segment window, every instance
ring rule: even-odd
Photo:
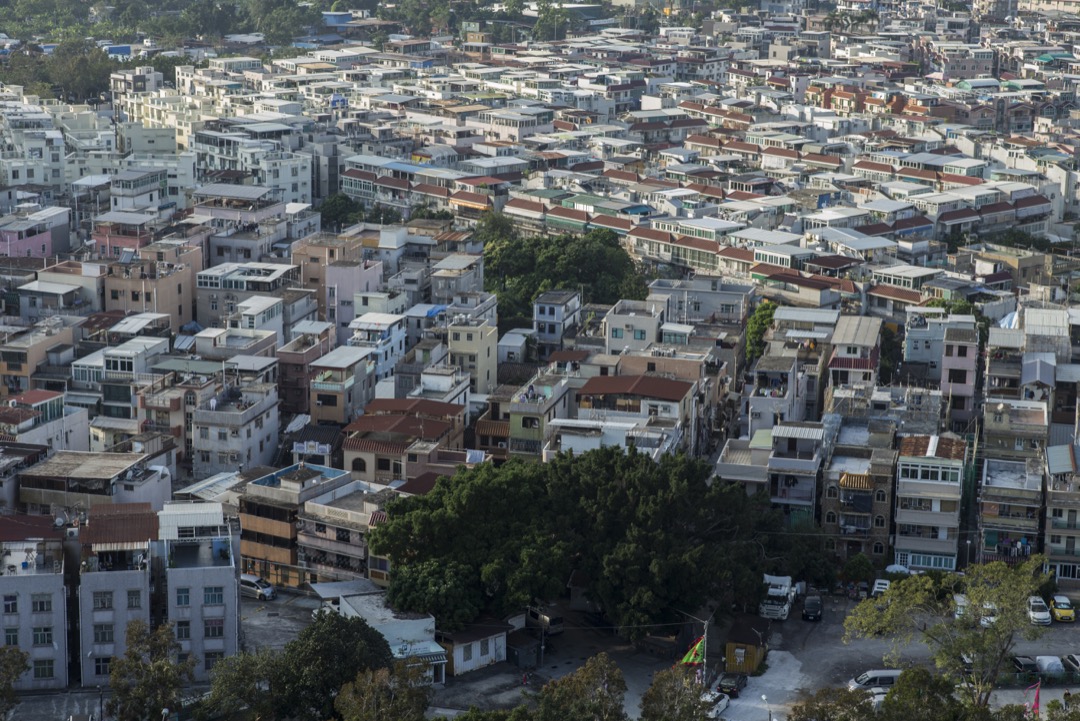
[[[111,610],[113,607],[113,593],[110,591],[96,591],[93,595],[93,610]]]
[[[9,614],[18,613],[17,596],[13,594],[4,595],[3,604],[4,602],[4,613]]]
[[[473,652],[472,643],[463,646],[462,651],[463,661],[468,662],[472,660]]]
[[[100,676],[109,676],[111,671],[111,657],[99,657],[95,659],[95,675]]]
[[[52,598],[50,594],[32,594],[32,612],[37,613],[44,613],[52,611]]]
[[[115,301],[120,300],[120,291],[116,289],[112,289],[110,293],[111,300]]]
[[[611,338],[616,339],[621,339],[623,336],[623,329],[617,328],[611,328]]]
[[[356,458],[352,460],[351,467],[352,471],[359,472],[366,472],[366,460],[362,458]]]
[[[948,382],[951,383],[962,384],[966,383],[967,372],[962,369],[949,369]]]
[[[222,652],[207,652],[205,654],[204,667],[206,671],[211,671],[216,664],[223,659],[224,655]]]
[[[204,587],[204,605],[222,605],[224,601],[223,587],[219,586],[212,587]]]
[[[945,351],[945,355],[948,357],[953,357],[954,353],[954,346],[950,344],[951,345],[946,345]]]
[[[490,644],[489,639],[482,639],[480,642],[480,655],[482,658],[488,656],[490,651]]]
[[[875,502],[885,502],[887,498],[886,494],[884,490],[877,490],[875,493]]]
[[[829,485],[826,489],[826,498],[834,499],[838,497],[838,488],[834,485]]]
[[[880,542],[876,542],[873,546],[873,554],[880,555],[884,553],[884,545]]]
[[[336,540],[340,542],[347,543],[351,542],[351,534],[349,530],[350,529],[338,528],[336,530]]]
[[[205,427],[199,427],[199,436],[201,440],[209,440],[209,428]]]
[[[33,679],[50,679],[54,677],[54,663],[53,659],[39,659],[33,661]]]
[[[18,633],[19,629],[17,628],[4,628],[5,638],[5,645],[10,646],[18,646],[19,642]]]
[[[178,587],[176,590],[176,606],[186,606],[190,605],[190,588],[184,587]]]
[[[643,329],[639,330],[634,330],[633,338],[636,340],[642,341],[646,339],[646,331]]]
[[[521,427],[524,429],[538,429],[540,426],[540,419],[535,417],[522,417],[521,422]]]
[[[966,358],[968,354],[968,347],[962,345],[957,347],[957,355],[962,358]]]
[[[884,528],[886,523],[884,515],[877,515],[874,519],[874,524],[875,528]]]
[[[114,629],[113,624],[94,624],[93,628],[94,638],[94,643],[101,644],[114,642]]]
[[[206,619],[204,622],[204,638],[224,638],[224,619]]]
[[[33,627],[33,642],[35,646],[51,645],[53,642],[53,637],[52,626],[48,627]]]
[[[830,511],[826,513],[825,520],[826,523],[836,523],[837,519],[836,513]]]
[[[141,608],[141,590],[129,590],[127,593],[127,608],[132,609],[136,609]]]
[[[190,640],[190,621],[183,620],[185,621],[177,621],[175,628],[177,640]]]
[[[378,458],[377,461],[377,470],[382,471],[390,471],[391,467],[390,459],[386,458]]]

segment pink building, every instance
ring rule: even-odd
[[[48,227],[43,223],[27,219],[19,219],[0,227],[0,254],[9,257],[49,257],[57,252],[53,247],[52,233]],[[67,252],[67,248],[63,248],[63,252]]]
[[[941,362],[941,391],[946,400],[952,431],[964,432],[975,416],[975,389],[978,360],[978,330],[973,322],[971,328],[946,328],[943,354]]]

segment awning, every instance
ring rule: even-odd
[[[839,484],[841,488],[856,490],[871,490],[872,486],[868,474],[845,473],[841,477]]]
[[[447,663],[447,657],[445,652],[440,653],[430,653],[407,656],[406,661],[407,665],[438,665]]]
[[[475,202],[463,199],[451,197],[449,202],[454,205],[481,210],[487,210],[491,208],[490,204],[485,202],[486,203]]]

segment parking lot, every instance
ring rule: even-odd
[[[767,673],[751,679],[739,698],[733,700],[723,716],[727,721],[758,721],[769,718],[784,720],[791,705],[819,688],[842,685],[866,669],[885,667],[882,659],[890,647],[884,639],[859,639],[846,646],[842,643],[843,619],[855,603],[845,598],[825,596],[822,622],[803,622],[798,604],[787,621],[772,623]],[[474,705],[484,708],[510,707],[522,701],[524,692],[576,670],[591,656],[606,651],[622,670],[628,687],[625,708],[631,718],[638,718],[640,700],[656,672],[672,665],[671,659],[646,653],[603,630],[584,623],[577,614],[568,613],[565,633],[551,638],[545,658],[526,688],[520,670],[504,663],[452,680],[436,691],[432,712],[445,717]],[[320,605],[314,597],[286,593],[271,602],[242,599],[242,645],[245,650],[264,648],[280,649],[310,623],[312,611]],[[23,696],[12,717],[25,721],[63,721],[69,714],[96,712],[98,701],[96,690],[74,690],[67,693]],[[1019,641],[1016,654],[1061,656],[1080,652],[1080,624],[1052,624],[1037,641]],[[995,691],[992,704],[1031,703],[1030,692],[1017,688]],[[929,652],[920,642],[904,649],[902,664],[930,664]],[[1061,698],[1066,687],[1056,686],[1042,689],[1042,702]],[[711,650],[710,662],[719,662],[719,657]]]

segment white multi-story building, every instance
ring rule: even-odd
[[[402,315],[371,312],[356,318],[350,323],[354,335],[347,341],[349,346],[372,349],[370,360],[376,364],[376,381],[389,377],[398,361],[405,353],[406,317]]]
[[[964,467],[967,456],[966,444],[962,439],[937,436],[916,435],[903,437],[900,442],[897,468],[896,535],[894,547],[894,562],[914,570],[952,570],[956,569]]]
[[[0,518],[0,545],[6,566],[0,578],[0,595],[3,605],[4,645],[17,647],[29,654],[30,669],[15,680],[14,688],[19,691],[65,689],[68,684],[68,644],[67,595],[64,583],[64,559],[62,545],[66,529],[56,527],[51,516],[7,515]]]
[[[198,407],[193,414],[193,470],[195,478],[203,478],[222,472],[271,464],[277,449],[279,422],[277,385],[268,383],[251,383],[244,385],[230,385],[221,393]]]

